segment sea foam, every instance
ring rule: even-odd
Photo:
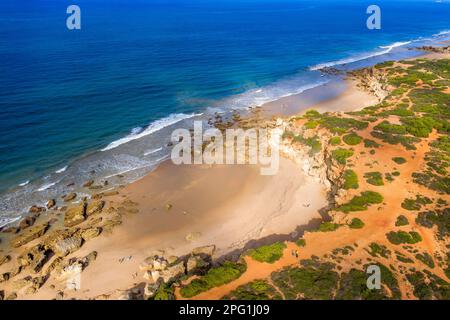
[[[167,117],[157,120],[152,123],[146,128],[138,131],[135,127],[130,134],[124,137],[119,139],[112,142],[106,147],[100,151],[105,151],[113,149],[121,145],[126,143],[143,137],[149,135],[162,129],[186,119],[189,119],[200,114],[186,114],[180,113],[182,114],[172,114]]]
[[[390,45],[386,46],[380,46],[379,48],[385,50],[379,50],[372,52],[342,59],[334,61],[318,64],[309,68],[311,71],[319,70],[326,67],[330,67],[352,63],[360,61],[365,60],[382,55],[389,53],[395,48],[399,47],[404,46],[411,43],[413,41],[407,41],[405,42],[396,42]]]

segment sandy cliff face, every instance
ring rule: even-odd
[[[363,69],[350,73],[351,76],[355,78],[358,82],[358,87],[363,90],[373,94],[381,101],[386,98],[389,92],[386,82],[386,74],[380,70],[373,67]]]

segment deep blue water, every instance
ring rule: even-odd
[[[450,3],[430,1],[376,1],[382,9],[382,30],[369,31],[366,27],[366,8],[374,1],[228,0],[180,0],[176,1],[128,0],[30,0],[26,1],[2,0],[0,4],[0,189],[22,195],[18,184],[31,180],[30,186],[23,187],[28,192],[37,193],[36,188],[44,189],[55,182],[68,181],[67,173],[60,171],[55,179],[49,177],[56,170],[79,161],[77,168],[86,174],[96,168],[112,174],[138,166],[146,167],[148,161],[141,157],[136,158],[136,147],[145,148],[146,156],[157,156],[161,145],[157,129],[195,113],[202,113],[209,107],[243,107],[257,104],[300,91],[307,86],[321,82],[319,73],[309,71],[309,67],[322,63],[361,56],[390,49],[379,47],[431,36],[450,29]],[[96,152],[131,132],[138,133],[151,124],[150,131],[156,131],[154,138],[147,137],[145,147],[134,140],[128,147],[121,145],[116,151]],[[66,7],[71,4],[80,5],[82,16],[82,30],[70,32],[66,27]],[[18,198],[12,195],[0,202],[0,209],[7,210]],[[73,169],[71,175],[79,175]]]

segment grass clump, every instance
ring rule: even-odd
[[[395,225],[395,226],[399,227],[400,226],[404,226],[409,224],[409,222],[407,218],[403,215],[399,215],[397,218]]]
[[[365,224],[364,223],[361,219],[357,218],[353,218],[350,224],[349,225],[350,228],[353,229],[359,229],[363,228]]]
[[[344,182],[343,185],[343,189],[347,190],[352,189],[357,189],[359,186],[358,181],[358,177],[355,171],[351,170],[346,170],[343,175]]]
[[[362,142],[362,138],[355,133],[351,132],[353,133],[351,133],[347,135],[343,136],[343,140],[346,144],[351,145],[357,145]]]
[[[410,233],[403,231],[398,231],[396,232],[392,231],[387,234],[386,233],[387,238],[391,243],[396,245],[403,244],[414,244],[419,242],[422,241],[421,235],[414,231],[408,232]]]
[[[366,191],[357,196],[353,197],[349,202],[340,206],[335,210],[340,211],[347,213],[349,212],[360,211],[365,211],[370,205],[375,204],[379,204],[383,202],[383,198],[381,194],[371,191]]]
[[[240,277],[242,273],[244,273],[246,269],[246,265],[242,263],[235,263],[227,261],[218,267],[212,268],[203,276],[197,279],[195,279],[185,286],[180,289],[181,295],[186,298],[190,298],[195,296],[210,289],[230,282]]]
[[[379,186],[383,186],[384,184],[382,174],[379,172],[369,172],[364,174],[364,178],[366,178],[366,182],[372,185]]]
[[[283,250],[287,247],[286,246],[283,242],[278,242],[273,244],[269,245],[262,246],[258,248],[254,249],[251,249],[246,253],[255,260],[260,262],[273,263],[281,258],[283,254]]]
[[[347,163],[347,159],[353,156],[354,152],[351,150],[339,148],[340,149],[333,150],[332,153],[332,158],[336,160],[339,164],[345,165]]]
[[[400,165],[405,163],[408,161],[405,158],[401,157],[395,157],[391,159],[395,162],[395,163]]]

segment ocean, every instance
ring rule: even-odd
[[[419,55],[408,48],[419,45],[436,43],[450,36],[450,1],[377,1],[382,13],[382,30],[367,30],[366,25],[366,9],[373,1],[231,0],[158,0],[31,0],[27,1],[1,0],[0,5],[0,226],[17,219],[33,204],[43,204],[49,199],[77,189],[86,180],[108,181],[110,187],[139,179],[168,157],[170,133],[175,127],[189,127],[194,119],[206,119],[216,112],[228,112],[233,109],[243,110],[310,89],[335,79],[322,75],[317,69],[328,66],[350,69],[382,61]],[[68,30],[66,26],[67,6],[77,4],[81,10],[81,30]]]

